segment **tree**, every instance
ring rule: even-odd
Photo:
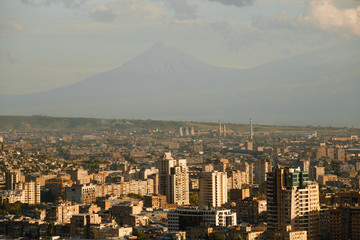
[[[189,198],[190,204],[195,205],[199,205],[199,193],[195,192],[191,192],[193,193],[190,193]]]
[[[144,232],[140,230],[136,230],[134,233],[134,235],[138,237],[140,239],[147,239],[148,237]]]

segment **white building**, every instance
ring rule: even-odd
[[[178,208],[169,212],[168,215],[168,228],[170,232],[184,231],[188,227],[199,226],[201,222],[207,222],[211,227],[220,226],[232,226],[236,225],[236,213],[228,209],[202,209],[195,207],[184,207],[182,208]]]
[[[222,207],[220,206],[227,202],[227,174],[224,172],[219,172],[215,171],[213,172],[206,172],[201,174],[199,182],[200,193],[199,202],[200,206]]]
[[[185,205],[189,204],[189,182],[188,169],[186,163],[186,159],[182,159],[178,160],[173,159],[170,152],[169,153],[165,153],[163,159],[158,161],[159,173],[159,193],[162,195],[166,195],[168,203],[176,204],[181,205]]]

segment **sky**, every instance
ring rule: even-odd
[[[146,50],[158,42],[164,42],[200,60],[212,65],[235,68],[249,68],[273,61],[341,44],[347,44],[360,38],[360,0],[354,0],[139,0],[1,0],[0,5],[0,94],[13,95],[34,93],[74,83],[94,75],[120,66]]]

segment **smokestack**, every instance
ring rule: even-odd
[[[179,131],[180,136],[183,136],[183,128],[181,127],[180,126]]]
[[[225,138],[226,136],[226,125],[224,123],[223,128],[223,134]]]
[[[219,136],[222,136],[222,128],[221,119],[219,122]]]
[[[250,116],[250,140],[252,143],[253,139],[253,130],[252,119]]]

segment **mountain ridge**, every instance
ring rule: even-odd
[[[229,121],[237,119],[241,120],[250,115],[260,118],[268,119],[269,122],[313,124],[343,124],[351,126],[355,123],[360,124],[360,112],[355,110],[359,99],[358,95],[360,74],[360,51],[347,46],[340,46],[309,53],[265,64],[249,69],[233,69],[217,67],[204,63],[163,44],[158,44],[119,67],[70,85],[30,95],[12,96],[0,96],[0,115],[12,115],[41,113],[58,116],[75,116],[137,118],[155,118],[191,120],[219,118]]]

